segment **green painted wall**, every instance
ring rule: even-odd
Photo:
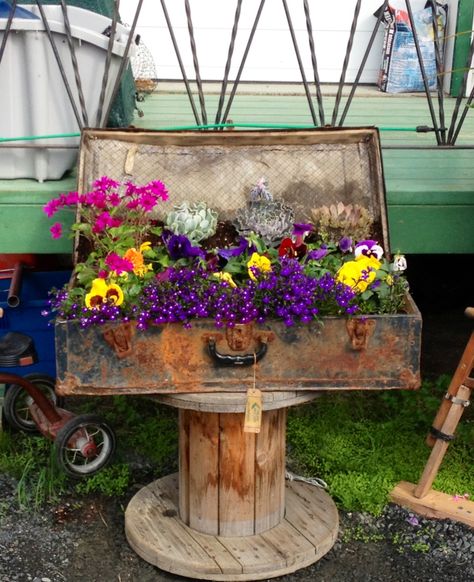
[[[452,67],[453,71],[451,79],[451,88],[450,93],[454,96],[458,95],[466,70],[468,55],[469,55],[471,40],[471,31],[473,26],[474,6],[474,0],[459,0],[456,30],[457,35],[455,43]]]

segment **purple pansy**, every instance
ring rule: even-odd
[[[201,257],[204,258],[205,254],[201,248],[192,246],[191,241],[184,235],[179,235],[173,234],[167,231],[163,235],[163,240],[168,250],[168,252],[172,260],[177,260],[183,258]]]
[[[249,254],[255,252],[255,248],[253,245],[249,245],[249,242],[244,237],[240,237],[239,243],[237,247],[219,249],[218,254],[222,257],[228,260],[230,258],[239,256],[248,251]]]
[[[328,252],[327,246],[323,244],[319,249],[317,249],[313,250],[308,253],[307,258],[309,260],[320,260],[326,256]]]

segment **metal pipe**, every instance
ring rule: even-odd
[[[312,102],[312,100],[305,74],[304,69],[299,50],[297,41],[292,22],[291,17],[286,0],[282,0],[288,24],[297,60],[300,71],[303,84],[309,107],[313,121],[313,123],[316,127],[318,124],[317,119]]]
[[[467,59],[466,65],[466,69],[463,76],[463,80],[459,89],[455,104],[452,115],[447,139],[448,143],[452,143],[453,136],[455,131],[456,123],[459,111],[467,86],[468,76],[472,60],[474,56],[474,37],[471,42],[469,53]]]
[[[114,87],[112,91],[110,99],[105,115],[101,121],[101,125],[105,125],[107,121],[120,85],[125,67],[128,64],[127,59],[130,47],[135,31],[138,19],[143,2],[143,0],[139,0],[132,25],[129,34],[117,75],[115,81]]]
[[[74,149],[78,150],[78,145],[45,145],[29,144],[31,143],[21,145],[17,144],[0,143],[0,148],[17,149]]]
[[[355,9],[348,42],[347,46],[340,79],[334,107],[333,112],[331,123],[333,127],[336,123],[338,110],[342,94],[346,74],[353,43],[355,32],[357,26],[357,22],[360,11],[361,4],[361,0],[358,0]]]
[[[375,25],[370,38],[365,52],[360,65],[354,81],[350,92],[346,101],[344,109],[339,121],[339,125],[342,126],[353,99],[354,94],[357,88],[364,68],[368,57],[372,48],[374,41],[378,31],[378,28],[382,19],[383,13],[387,6],[390,0],[385,0],[382,6],[379,10],[377,17],[377,21]]]
[[[189,0],[185,0],[185,9],[187,20],[188,28],[191,50],[193,58],[193,62],[195,73],[199,99],[201,108],[201,114],[204,126],[207,124],[207,116],[205,104],[205,100],[203,91],[202,82],[200,74],[199,65],[197,54],[196,43],[195,41]]]
[[[250,47],[252,43],[253,39],[265,2],[265,0],[261,0],[249,37],[236,78],[233,85],[232,89],[224,114],[222,118],[225,121],[228,115],[235,95],[246,60]]]
[[[202,125],[194,100],[190,86],[181,57],[178,45],[176,39],[168,12],[166,6],[165,0],[161,0],[162,7],[167,24],[170,35],[175,51],[187,93],[194,116],[197,125],[200,126]]]
[[[14,308],[19,306],[20,302],[20,295],[22,282],[23,266],[21,262],[17,262],[14,266],[12,271],[11,280],[7,296],[7,303],[9,307]]]
[[[6,28],[5,29],[4,34],[0,48],[0,65],[2,60],[6,45],[7,39],[9,35],[11,28],[12,21],[13,19],[17,4],[17,0],[13,0],[12,8],[7,20]]]
[[[89,126],[88,117],[82,85],[77,58],[72,37],[71,28],[65,0],[61,0],[61,6],[63,14],[63,18],[66,32],[66,36],[70,52],[71,57],[79,99],[84,126]]]
[[[431,116],[436,138],[438,144],[441,145],[441,141],[439,128],[431,97],[429,86],[423,61],[423,58],[420,47],[410,0],[405,0],[406,5],[412,31],[413,37],[418,59],[423,82]]]
[[[439,32],[437,16],[437,8],[435,0],[429,0],[429,4],[432,12],[432,20],[433,36],[436,71],[436,77],[438,100],[439,117],[440,125],[440,136],[442,144],[446,144],[446,132],[444,107],[443,80],[442,82],[443,68],[442,57],[439,42]]]
[[[221,89],[216,116],[215,119],[215,124],[219,124],[221,120],[220,117],[225,97],[232,58],[233,54],[240,16],[242,0],[237,0],[236,9],[234,17],[234,22],[229,46],[227,59],[225,67],[224,76]]]
[[[463,124],[472,102],[474,98],[474,85],[469,96],[466,103],[465,104],[464,109],[455,131],[452,138],[451,143],[454,145],[458,137]]]
[[[117,26],[117,22],[119,17],[119,12],[120,0],[114,0],[114,8],[112,18],[112,23],[110,29],[110,34],[107,48],[107,52],[105,62],[98,107],[96,118],[96,125],[101,128],[101,123],[104,103],[105,101],[105,94],[108,82],[111,61]]]
[[[308,1],[307,0],[303,0],[306,24],[308,35],[308,39],[310,50],[316,93],[318,104],[320,123],[321,127],[325,125],[325,116],[319,76],[316,56],[312,25]]]
[[[77,109],[73,95],[61,59],[43,8],[39,0],[35,0],[42,18],[46,33],[50,42],[53,52],[57,62],[60,73],[70,100],[70,103],[77,121],[78,126],[82,131],[83,125],[82,120]]]

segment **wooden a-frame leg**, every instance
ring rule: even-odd
[[[447,436],[445,439],[441,438],[436,439],[436,441],[419,482],[414,491],[414,496],[418,498],[424,497],[430,490],[433,482],[437,474],[442,461],[449,445],[450,439],[453,435],[466,406],[469,404],[471,390],[474,386],[474,381],[466,378],[466,382],[470,384],[470,387],[463,385],[460,386],[456,397],[450,401],[451,405],[441,428],[441,433]]]
[[[451,397],[457,397],[460,387],[465,384],[474,366],[474,331],[470,337],[464,351],[457,368],[448,387],[447,396],[443,401],[433,422],[432,426],[433,432],[441,430],[451,408],[452,404]],[[426,441],[429,446],[434,446],[437,441],[436,437],[431,432],[427,437]]]

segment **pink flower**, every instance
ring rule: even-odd
[[[93,186],[98,189],[106,191],[107,190],[119,186],[119,182],[116,181],[106,176],[101,177],[101,178],[94,181]]]
[[[124,272],[132,272],[134,267],[133,263],[130,261],[121,257],[116,253],[110,253],[106,258],[105,262],[108,268],[113,271],[118,275]]]
[[[62,224],[58,222],[56,222],[50,227],[50,231],[53,239],[57,239],[61,238],[62,234]]]
[[[60,200],[58,199],[53,199],[49,201],[44,205],[43,210],[49,219],[50,218],[59,210],[59,209],[62,205]]]
[[[93,226],[92,231],[95,233],[99,233],[107,228],[120,226],[121,220],[117,218],[113,217],[106,211],[105,211],[98,215],[94,225]]]

